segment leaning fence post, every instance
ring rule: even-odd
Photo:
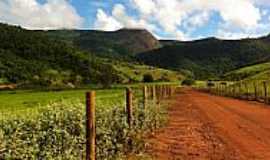
[[[96,104],[95,99],[96,95],[95,91],[91,91],[86,93],[86,160],[96,160],[96,135],[95,118],[95,106]]]
[[[127,118],[127,122],[130,128],[132,124],[132,93],[130,88],[127,88],[126,91],[126,104]]]
[[[268,99],[267,88],[267,82],[265,80],[263,83],[264,90],[265,102],[266,103],[268,103]]]

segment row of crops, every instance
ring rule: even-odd
[[[85,159],[86,155],[86,131],[85,126],[86,121],[85,104],[81,102],[60,101],[60,102],[52,103],[44,107],[38,109],[34,116],[6,116],[0,120],[0,159],[76,159]],[[96,107],[96,157],[101,160],[110,159],[126,159],[125,155],[137,155],[144,152],[146,135],[149,133],[162,126],[166,123],[166,107],[165,103],[159,103],[162,95],[157,92],[156,95],[149,95],[147,101],[143,101],[141,88],[134,90],[133,113],[133,117],[132,128],[127,123],[125,104],[125,97],[120,101],[110,103],[100,104]],[[145,102],[147,102],[147,107],[145,107]]]

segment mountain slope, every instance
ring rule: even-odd
[[[146,30],[140,29],[123,29],[113,32],[109,32],[90,30],[62,30],[50,31],[44,32],[49,36],[57,39],[61,39],[67,42],[73,43],[80,48],[97,54],[99,55],[112,57],[115,56],[120,56],[124,57],[132,56],[138,53],[149,51],[161,47],[160,42],[150,33]]]
[[[20,27],[12,26],[0,23],[0,83],[13,83],[20,84],[24,86],[31,86],[35,85],[39,86],[66,87],[89,84],[97,84],[108,85],[114,83],[118,83],[141,82],[143,75],[150,72],[155,80],[159,81],[166,80],[177,80],[182,77],[179,73],[152,67],[139,65],[134,62],[123,62],[113,59],[107,59],[99,57],[95,53],[87,51],[82,51],[79,47],[75,46],[72,40],[81,35],[80,31],[34,31],[26,30]],[[169,76],[176,79],[170,79],[165,76]],[[52,32],[58,32],[56,34]]]
[[[147,64],[177,70],[187,70],[192,71],[197,79],[204,79],[221,76],[225,73],[240,67],[257,63],[264,62],[270,59],[270,43],[268,37],[264,37],[260,39],[229,40],[222,40],[211,38],[200,40],[188,42],[174,42],[170,43],[166,42],[167,44],[165,47],[147,52],[137,55],[138,60],[145,62]]]
[[[228,80],[240,80],[253,77],[255,76],[256,78],[260,73],[260,75],[265,73],[265,72],[270,71],[270,62],[266,62],[268,63],[264,63],[248,66],[234,70],[229,72],[224,75],[224,78]],[[260,77],[262,76],[258,76]]]
[[[56,85],[72,83],[103,83],[103,77],[106,76],[110,77],[113,81],[117,81],[118,77],[116,71],[109,65],[103,63],[99,58],[87,53],[81,51],[71,45],[58,40],[51,40],[49,37],[38,32],[26,30],[19,27],[11,26],[4,24],[0,24],[0,34],[1,32],[0,41],[0,79],[5,79],[13,83],[33,84],[42,85]]]

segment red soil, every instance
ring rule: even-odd
[[[150,141],[151,146],[149,150],[150,154],[152,154],[155,160],[270,160],[270,106],[257,103],[238,100],[224,97],[220,97],[207,94],[188,89],[185,89],[176,96],[176,100],[169,110],[169,122],[167,126],[159,131]]]

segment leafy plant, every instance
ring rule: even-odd
[[[40,110],[38,115],[34,117],[24,118],[19,117],[2,120],[0,124],[0,159],[81,159],[85,158],[85,116],[84,105],[81,103],[75,103],[60,102],[51,104],[47,107]],[[116,104],[109,106],[99,106],[96,110],[96,121],[97,131],[96,135],[97,149],[97,159],[113,159],[120,158],[129,153],[141,153],[144,148],[144,144],[143,137],[145,133],[153,131],[154,129],[163,125],[166,120],[166,110],[162,107],[155,107],[151,104],[146,108],[143,107],[142,103],[138,103],[134,104],[134,122],[130,129],[126,122],[126,114],[123,107]]]

